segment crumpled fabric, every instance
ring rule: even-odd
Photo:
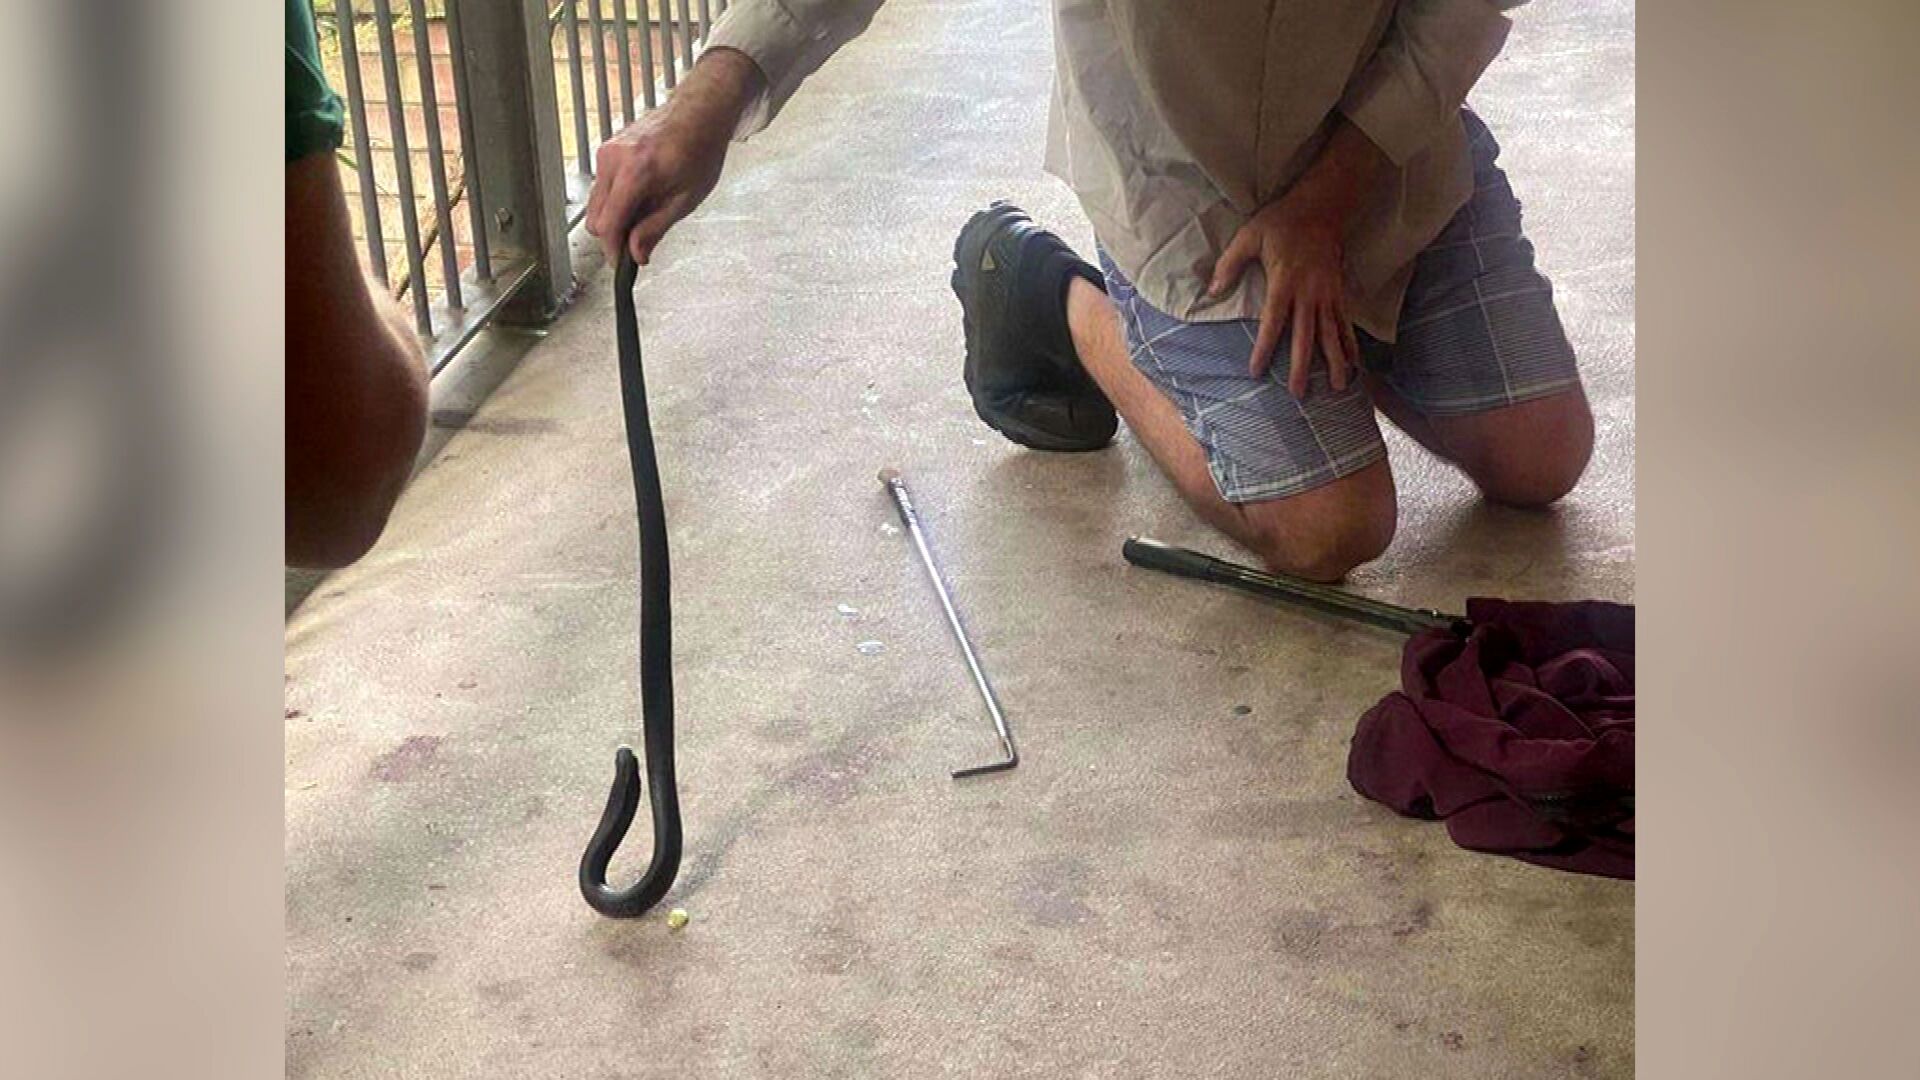
[[[1354,790],[1409,817],[1445,821],[1451,838],[1465,849],[1506,855],[1562,870],[1627,879],[1633,878],[1634,709],[1634,608],[1607,602],[1544,603],[1475,598],[1468,603],[1469,634],[1434,629],[1411,638],[1402,657],[1402,687],[1362,714],[1352,739],[1347,773]]]

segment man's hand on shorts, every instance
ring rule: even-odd
[[[1286,385],[1296,399],[1305,398],[1315,347],[1327,358],[1330,382],[1334,390],[1345,390],[1358,359],[1359,347],[1344,305],[1342,221],[1303,210],[1284,197],[1259,212],[1241,228],[1218,261],[1208,292],[1217,296],[1239,281],[1249,264],[1258,261],[1265,269],[1266,295],[1259,317],[1259,328],[1249,362],[1250,373],[1257,378],[1271,368],[1281,335],[1291,327],[1291,365]]]
[[[1327,358],[1330,382],[1334,390],[1345,390],[1359,361],[1359,347],[1345,305],[1343,236],[1350,219],[1392,164],[1383,152],[1353,123],[1341,118],[1317,158],[1292,188],[1264,207],[1241,228],[1218,261],[1209,292],[1217,297],[1241,279],[1248,264],[1257,260],[1265,269],[1267,290],[1249,368],[1256,378],[1269,370],[1281,335],[1291,326],[1291,364],[1287,386],[1296,399],[1305,398],[1315,347]]]
[[[728,143],[745,109],[763,89],[764,79],[755,63],[740,52],[722,48],[706,52],[665,105],[650,112],[600,146],[585,219],[588,232],[599,238],[610,262],[616,261],[623,247],[643,266],[668,230],[698,207],[714,188],[723,168]]]

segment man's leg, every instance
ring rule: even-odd
[[[1244,358],[1253,341],[1250,321],[1184,323],[1151,308],[1114,267],[1104,275],[1017,208],[1000,201],[970,218],[955,243],[952,287],[961,304],[967,351],[964,379],[979,416],[1011,440],[1036,449],[1089,451],[1105,446],[1117,429],[1116,409],[1202,517],[1254,551],[1273,569],[1331,581],[1384,550],[1395,529],[1394,490],[1371,405],[1358,387],[1332,392],[1323,373],[1306,401],[1294,401],[1278,378],[1249,376]],[[1124,327],[1115,300],[1101,290],[1102,281],[1127,299]]]
[[[1574,487],[1591,457],[1594,433],[1593,418],[1583,389],[1576,387],[1539,398],[1469,414],[1426,416],[1402,398],[1385,381],[1369,376],[1364,382],[1376,405],[1402,430],[1431,452],[1463,470],[1490,501],[1523,508],[1542,508],[1560,499]]]
[[[1177,406],[1134,366],[1117,311],[1107,294],[1078,278],[1070,284],[1067,297],[1068,325],[1078,358],[1184,498],[1202,518],[1255,553],[1273,570],[1331,582],[1384,551],[1394,532],[1396,506],[1392,475],[1384,457],[1320,486],[1288,497],[1233,504],[1219,494],[1204,450],[1189,431]]]
[[[1577,482],[1591,456],[1594,422],[1578,377],[1576,360],[1554,307],[1551,284],[1535,267],[1532,246],[1523,231],[1521,207],[1497,161],[1499,146],[1483,123],[1468,111],[1461,114],[1474,158],[1476,190],[1467,204],[1418,260],[1402,311],[1397,344],[1389,348],[1369,340],[1362,347],[1369,360],[1364,383],[1376,406],[1414,439],[1467,474],[1489,500],[1514,506],[1543,507],[1565,495]]]

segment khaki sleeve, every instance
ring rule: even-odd
[[[807,77],[819,68],[836,50],[864,31],[883,0],[736,0],[712,28],[707,48],[733,48],[755,61],[767,84],[759,100],[746,111],[735,137],[743,139],[767,127]]]
[[[1437,133],[1457,123],[1456,116],[1470,90],[1504,44],[1511,23],[1504,12],[1525,0],[1401,0],[1378,50],[1347,89],[1340,110],[1399,166],[1419,153]]]

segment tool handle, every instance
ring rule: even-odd
[[[909,529],[917,528],[918,523],[917,514],[901,474],[896,469],[888,468],[879,472],[879,480],[891,495],[895,508],[903,526]]]
[[[1277,599],[1412,635],[1431,629],[1446,629],[1464,634],[1469,626],[1463,617],[1426,609],[1407,608],[1364,597],[1312,581],[1261,571],[1142,537],[1131,537],[1123,543],[1123,556],[1134,565],[1222,585],[1267,598]]]
[[[1123,555],[1131,564],[1180,576],[1222,584],[1237,584],[1243,581],[1241,568],[1219,559],[1187,549],[1175,547],[1145,537],[1131,537],[1123,543]]]

